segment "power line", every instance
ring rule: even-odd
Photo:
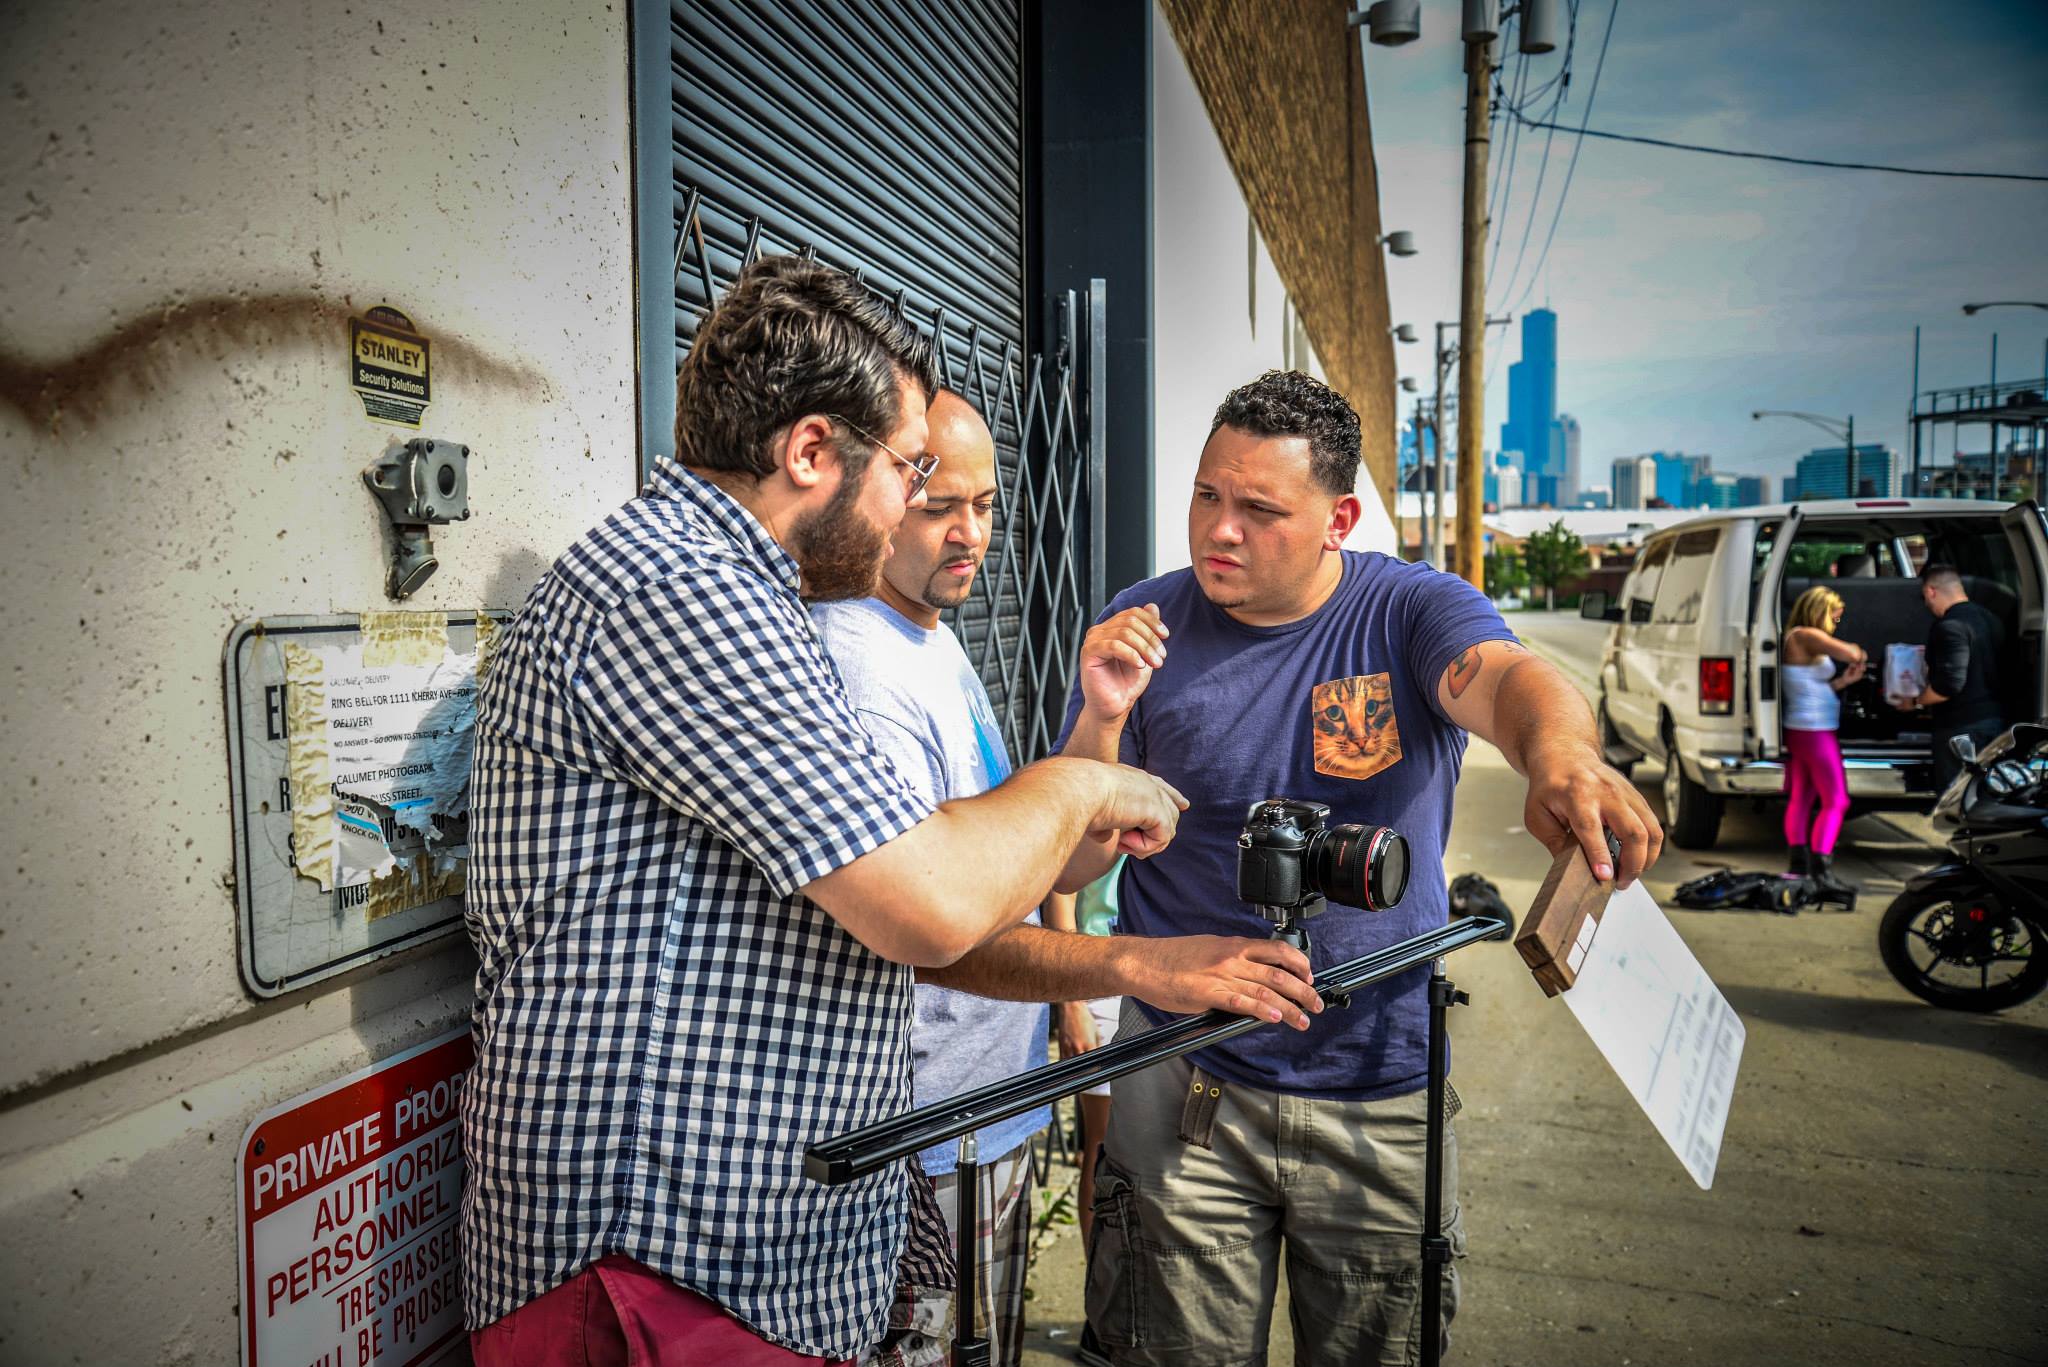
[[[1715,147],[1586,128],[1572,129],[1542,121],[1526,119],[1516,113],[1515,118],[1531,127],[1576,132],[1582,136],[1737,158],[1834,169],[1860,170],[1929,177],[1982,179],[2048,183],[2048,175],[1947,170],[1797,157],[1786,155]]]
[[[1555,134],[1554,130],[1547,132],[1537,181],[1531,195],[1523,233],[1514,264],[1509,274],[1507,282],[1501,289],[1502,298],[1512,291],[1520,273],[1530,239],[1534,220],[1540,206],[1540,199],[1550,160],[1551,147]]]
[[[1528,56],[1521,55],[1517,66],[1515,82],[1515,98],[1508,106],[1510,112],[1506,119],[1509,135],[1503,172],[1497,184],[1500,194],[1496,214],[1496,205],[1490,200],[1488,209],[1489,223],[1494,239],[1487,267],[1488,279],[1493,273],[1506,235],[1500,226],[1510,205],[1522,120],[1511,113],[1520,101],[1521,90],[1527,78]]]
[[[1555,236],[1574,176],[1588,122],[1592,111],[1619,7],[1620,0],[1611,0],[1610,9],[1593,75],[1587,90],[1586,104],[1565,177],[1536,267],[1512,308],[1517,313],[1536,280],[1540,278]]]
[[[1579,0],[1568,0],[1568,24],[1565,48],[1557,74],[1525,99],[1516,101],[1509,114],[1519,122],[1536,123],[1527,117],[1528,106],[1544,90],[1553,90],[1547,117],[1554,117],[1568,97],[1574,62]],[[1513,289],[1525,259],[1535,217],[1538,213],[1555,132],[1546,132],[1541,165],[1530,203],[1516,257],[1505,286],[1500,291],[1502,298]],[[1490,351],[1485,382],[1491,385],[1506,350],[1503,346]],[[1498,254],[1497,242],[1494,261],[1488,263],[1488,280],[1493,280]],[[1488,307],[1489,316],[1497,310]]]

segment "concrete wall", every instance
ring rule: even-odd
[[[385,608],[383,529],[358,475],[395,430],[369,421],[348,385],[346,316],[382,302],[406,311],[434,343],[433,401],[423,431],[470,444],[472,519],[435,536],[443,567],[410,607],[516,607],[552,555],[632,491],[635,443],[626,8],[566,3],[317,6],[127,2],[9,7],[0,21],[7,109],[0,146],[10,225],[0,295],[0,546],[6,677],[0,700],[0,825],[8,845],[0,938],[0,1361],[226,1363],[237,1359],[235,1144],[260,1110],[460,1023],[473,965],[460,935],[262,1004],[239,983],[221,653],[229,629],[246,617]]]
[[[1182,55],[1155,3],[1153,21],[1154,113],[1154,175],[1155,500],[1154,573],[1188,566],[1186,522],[1193,477],[1215,408],[1228,391],[1268,369],[1292,366],[1322,377],[1322,369],[1295,323],[1283,284],[1264,245],[1250,243],[1249,212]],[[1396,549],[1391,516],[1362,470],[1358,488],[1365,515],[1346,545],[1391,553]]]

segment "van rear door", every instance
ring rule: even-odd
[[[2048,517],[2034,500],[2024,500],[2002,514],[1999,520],[2011,541],[2023,582],[2019,632],[2022,656],[2034,670],[2033,706],[2035,718],[2048,718],[2048,662],[2043,659],[2044,628],[2048,628]]]
[[[1802,517],[1796,505],[1783,518],[1759,523],[1753,551],[1746,636],[1749,697],[1753,707],[1748,737],[1758,759],[1776,758],[1780,749],[1779,668],[1782,636],[1779,588]]]

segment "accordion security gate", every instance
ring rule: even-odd
[[[765,253],[798,252],[849,272],[932,338],[944,382],[979,408],[996,438],[999,490],[991,545],[968,602],[947,615],[988,691],[1011,752],[1020,764],[1046,754],[1056,736],[1084,632],[1104,602],[1102,400],[1104,286],[1054,299],[1054,322],[1042,354],[1026,354],[1020,17],[1010,0],[971,0],[916,13],[886,0],[853,0],[842,6],[706,1],[636,6],[636,110],[643,137],[668,143],[643,153],[640,201],[643,272],[654,242],[673,243],[673,292],[643,293],[644,386],[668,385],[699,324],[740,268]],[[919,60],[935,41],[946,46],[945,80],[933,81]],[[661,345],[663,303],[673,304],[674,352]],[[674,411],[642,396],[653,430]]]

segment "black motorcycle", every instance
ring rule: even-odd
[[[1990,1012],[2025,1002],[2048,985],[2048,725],[2022,722],[1977,752],[1967,736],[1952,743],[1964,769],[1940,798],[1932,816],[1937,827],[1953,830],[1947,845],[1952,858],[1912,878],[1884,915],[1879,928],[1879,945],[1885,965],[1902,986],[1929,1003],[1951,1009]]]

